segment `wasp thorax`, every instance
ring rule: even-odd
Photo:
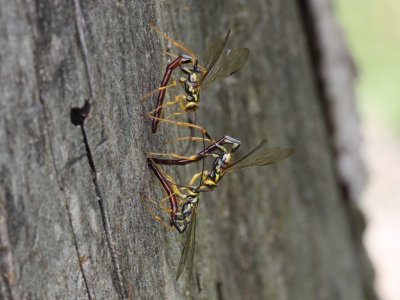
[[[193,207],[193,204],[189,202],[185,203],[182,207],[182,214],[185,216],[187,216],[191,214],[191,211]]]
[[[188,193],[187,199],[190,201],[198,195],[198,194],[194,192],[189,190]]]
[[[198,75],[196,73],[192,73],[189,77],[189,81],[193,84],[197,83],[198,81]]]
[[[223,155],[223,157],[222,161],[224,165],[229,165],[231,163],[232,159],[232,154],[228,153],[227,153]]]

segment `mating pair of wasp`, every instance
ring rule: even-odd
[[[147,160],[149,166],[160,182],[167,197],[157,203],[162,209],[169,212],[170,224],[176,228],[180,234],[187,231],[185,244],[177,272],[177,280],[187,265],[191,274],[195,247],[195,234],[197,210],[201,193],[213,191],[225,174],[254,166],[262,166],[277,162],[291,155],[294,151],[289,148],[269,148],[265,140],[238,160],[233,159],[234,153],[241,145],[240,141],[229,136],[225,136],[217,140],[213,140],[207,131],[202,127],[191,122],[178,122],[169,117],[162,117],[163,113],[167,108],[178,104],[180,111],[172,114],[172,116],[182,115],[188,112],[196,112],[200,102],[200,92],[207,88],[214,81],[230,76],[239,70],[247,60],[250,51],[246,48],[226,49],[226,45],[230,34],[229,30],[223,39],[218,39],[211,44],[207,53],[204,65],[200,64],[194,52],[151,25],[152,29],[160,34],[183,54],[178,56],[167,65],[160,87],[155,91],[158,93],[155,108],[147,114],[152,120],[152,133],[156,132],[160,122],[168,123],[199,130],[203,137],[189,136],[188,141],[203,141],[203,150],[189,156],[161,153],[149,153]],[[179,185],[173,177],[168,175],[161,169],[159,165],[187,165],[202,161],[202,170],[193,175],[187,186]],[[174,97],[172,101],[164,102],[167,88],[182,85],[184,92]],[[186,75],[170,83],[172,73],[177,70]],[[209,169],[205,170],[205,161],[210,158],[214,160]],[[162,206],[161,201],[169,201],[169,208]],[[154,215],[156,219],[161,220],[158,216]]]

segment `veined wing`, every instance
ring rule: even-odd
[[[205,69],[201,76],[199,81],[198,86],[202,85],[203,82],[208,76],[213,69],[220,57],[223,52],[228,40],[230,33],[230,29],[226,34],[224,39],[219,38],[213,41],[208,50],[204,61],[205,63]]]
[[[236,48],[232,50],[229,49],[224,51],[220,54],[219,59],[215,63],[212,69],[202,77],[200,84],[202,89],[206,89],[210,84],[217,80],[222,79],[231,75],[235,73],[244,65],[248,58],[249,54],[249,49],[245,48]]]
[[[182,253],[180,261],[178,267],[176,278],[177,281],[183,272],[186,266],[188,267],[189,276],[191,275],[192,271],[194,257],[195,249],[195,234],[197,214],[197,207],[197,203],[194,208],[192,213],[191,220],[186,237],[185,244]]]
[[[288,157],[294,152],[292,148],[282,148],[278,147],[268,148],[267,145],[267,141],[265,138],[261,143],[248,153],[241,158],[229,165],[225,170],[227,172],[231,172],[254,166],[262,166],[272,164],[280,161]]]

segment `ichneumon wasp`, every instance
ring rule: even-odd
[[[250,51],[245,48],[225,49],[231,32],[227,32],[224,38],[218,39],[209,46],[204,63],[200,63],[193,51],[170,37],[154,26],[150,25],[152,29],[160,34],[175,47],[184,53],[177,56],[167,66],[159,88],[154,92],[149,94],[144,97],[158,92],[155,108],[146,115],[152,119],[152,132],[156,133],[160,120],[180,126],[200,130],[203,137],[188,136],[189,141],[204,141],[202,150],[190,156],[164,153],[148,153],[147,163],[160,182],[167,196],[162,201],[169,200],[170,208],[162,207],[159,202],[153,202],[166,211],[170,212],[170,225],[174,226],[180,233],[187,232],[184,246],[179,264],[176,278],[177,280],[187,266],[191,274],[195,249],[195,234],[200,193],[213,191],[225,174],[253,166],[261,166],[279,162],[292,154],[293,150],[289,148],[269,148],[265,139],[248,153],[237,160],[233,160],[233,154],[240,146],[240,141],[226,135],[215,142],[204,128],[190,122],[179,122],[171,120],[169,116],[162,118],[163,111],[167,107],[178,104],[182,111],[171,114],[171,116],[181,115],[187,112],[196,112],[199,105],[201,91],[217,80],[230,76],[239,70],[247,60]],[[185,165],[201,161],[203,162],[202,170],[194,174],[187,186],[177,184],[173,177],[165,174],[159,166],[164,165]],[[167,89],[178,84],[183,85],[184,93],[176,96],[170,101],[164,102]],[[183,73],[183,77],[170,83],[172,73],[177,69]],[[210,168],[205,169],[205,162],[209,157],[214,159]],[[160,156],[170,156],[170,158],[164,158]],[[186,138],[179,138],[175,140],[183,140]],[[205,142],[209,143],[207,148]]]
[[[162,172],[154,161],[149,157],[147,161],[150,168],[155,174],[162,185],[170,201],[171,207],[171,217],[170,224],[174,226],[178,231],[179,233],[183,233],[188,227],[188,231],[177,272],[176,279],[177,281],[187,265],[189,269],[189,274],[191,274],[195,249],[195,233],[197,217],[197,212],[199,200],[199,195],[203,188],[201,179],[198,186],[193,186],[194,182],[197,178],[193,177],[188,186],[178,186],[175,181],[171,176],[167,176]]]
[[[204,183],[210,190],[214,189],[221,178],[227,173],[237,171],[248,167],[269,165],[280,161],[290,156],[293,152],[293,148],[268,147],[267,140],[265,139],[258,145],[241,158],[232,162],[233,154],[240,146],[240,141],[229,136],[225,136],[212,143],[201,151],[191,156],[187,157],[171,154],[161,154],[164,156],[170,156],[176,158],[168,158],[152,157],[152,160],[156,163],[162,165],[185,165],[210,157],[215,158],[211,171],[202,171],[194,176],[205,176]],[[230,150],[223,146],[228,143],[232,146]],[[159,156],[159,153],[151,153],[151,155]]]
[[[148,158],[149,165],[152,170],[157,169],[156,165],[184,165],[203,160],[203,168],[201,172],[195,174],[187,187],[182,187],[188,192],[184,194],[177,188],[177,184],[172,178],[163,176],[160,171],[156,174],[172,202],[171,207],[174,212],[171,216],[171,223],[181,233],[188,229],[184,247],[178,268],[177,280],[182,273],[185,267],[188,266],[190,275],[192,267],[195,245],[195,239],[196,217],[200,193],[214,190],[218,183],[226,173],[237,171],[248,167],[269,165],[280,161],[288,157],[293,153],[293,149],[289,148],[269,148],[265,139],[258,145],[246,154],[237,160],[233,161],[232,155],[240,146],[240,141],[229,136],[225,136],[212,143],[201,151],[189,157],[184,157],[172,154],[169,155],[176,157],[171,159],[154,157]],[[207,157],[211,157],[215,158],[212,167],[209,171],[204,170],[204,161]],[[200,177],[200,182],[197,187],[193,187],[193,183]],[[176,199],[177,197],[183,200],[179,206]],[[231,145],[229,150],[224,145]]]
[[[237,72],[245,63],[249,55],[249,49],[245,48],[225,49],[231,31],[227,32],[224,38],[215,40],[208,49],[204,65],[200,65],[197,56],[187,47],[173,39],[156,27],[150,24],[151,29],[162,35],[167,40],[179,50],[185,54],[179,55],[171,62],[167,66],[159,88],[157,89],[158,93],[155,108],[148,114],[153,116],[152,121],[152,133],[156,132],[160,121],[163,109],[167,105],[172,105],[179,102],[181,108],[183,112],[172,114],[179,115],[185,112],[196,112],[198,108],[200,97],[200,91],[207,88],[212,82],[229,76]],[[164,104],[164,100],[167,88],[177,85],[176,80],[168,86],[173,70],[179,68],[183,74],[187,76],[179,78],[179,83],[183,86],[185,91],[183,95],[176,96],[174,100]],[[144,98],[155,93],[153,92],[145,96]]]

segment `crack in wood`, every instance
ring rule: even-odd
[[[108,215],[106,211],[104,198],[101,193],[96,170],[84,125],[84,122],[89,114],[91,102],[95,100],[94,82],[90,68],[87,45],[85,35],[85,20],[81,8],[80,0],[74,0],[75,12],[75,21],[79,38],[79,43],[82,53],[88,80],[90,99],[86,101],[84,107],[80,110],[71,109],[71,121],[75,126],[80,126],[85,146],[87,156],[92,175],[92,180],[97,198],[101,216],[103,227],[106,237],[107,243],[110,253],[118,285],[116,287],[122,298],[127,300],[128,296],[123,281],[122,271],[118,261],[110,224]],[[79,113],[78,118],[75,118],[74,114],[76,114]]]
[[[50,118],[49,115],[46,104],[43,98],[42,98],[40,89],[38,86],[39,100],[42,106],[46,125],[46,133],[49,140],[49,145],[50,153],[52,160],[53,167],[55,171],[57,184],[62,196],[67,211],[68,219],[69,224],[71,229],[74,247],[78,258],[78,262],[80,262],[81,255],[78,244],[77,239],[72,220],[72,215],[70,207],[66,198],[65,191],[61,179],[56,162],[53,146],[51,140]],[[89,300],[94,299],[93,293],[88,284],[88,280],[85,272],[83,267],[81,263],[79,263],[79,267],[82,275],[88,297]],[[40,74],[36,73],[36,76],[40,76]]]
[[[103,227],[105,234],[112,261],[117,278],[118,284],[116,287],[118,291],[125,300],[127,298],[122,278],[122,272],[118,262],[115,248],[115,244],[113,240],[112,231],[109,220],[106,210],[98,181],[96,168],[93,159],[92,153],[89,144],[88,139],[84,125],[85,119],[89,116],[90,108],[90,100],[86,100],[84,105],[81,109],[77,108],[71,108],[71,122],[76,126],[80,126],[82,134],[89,166],[91,171],[93,185],[94,185],[100,211]]]
[[[64,169],[68,169],[88,158],[86,152],[82,154],[80,154],[80,155],[70,159],[66,162],[63,168]],[[94,148],[94,152],[95,152],[104,144],[109,140],[106,138],[105,138],[97,144]]]

